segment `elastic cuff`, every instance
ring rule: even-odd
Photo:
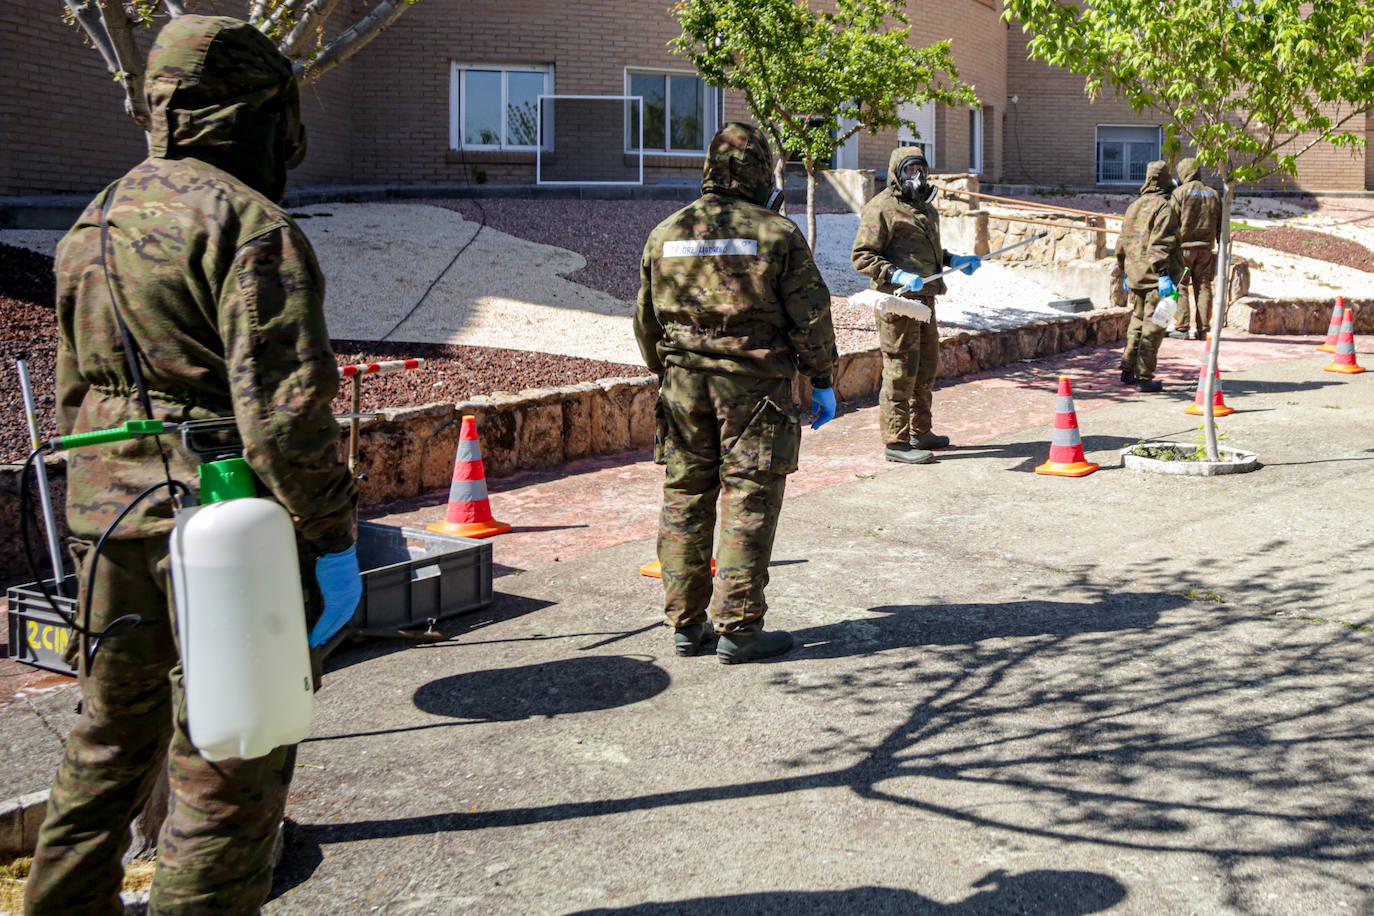
[[[949,267],[947,266],[952,266],[952,256],[950,252],[944,251],[942,254],[942,266]]]
[[[827,373],[822,376],[811,377],[809,380],[813,389],[828,389],[833,387],[833,373]]]

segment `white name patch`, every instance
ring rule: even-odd
[[[708,257],[734,255],[756,256],[758,252],[758,243],[756,239],[715,239],[665,242],[663,257],[667,258],[680,257]]]

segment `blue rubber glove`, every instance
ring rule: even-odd
[[[920,291],[924,285],[924,281],[918,274],[898,269],[891,273],[890,280],[893,284],[904,287],[909,290],[914,291]]]
[[[812,410],[816,417],[810,428],[814,430],[832,420],[835,414],[837,404],[833,388],[813,388],[812,405]]]
[[[1166,274],[1160,276],[1158,283],[1158,292],[1161,297],[1171,297],[1175,296],[1177,292],[1177,288],[1171,277]]]
[[[348,623],[354,614],[363,591],[360,570],[356,553],[356,546],[351,546],[344,551],[318,557],[315,566],[315,575],[324,599],[323,615],[311,630],[309,636],[309,646],[316,647],[323,645]]]
[[[956,268],[960,269],[967,275],[972,275],[981,265],[981,258],[977,256],[950,255],[950,266]]]
[[[1128,292],[1130,291],[1130,287],[1127,279],[1123,276],[1122,285],[1122,289]]]

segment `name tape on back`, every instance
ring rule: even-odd
[[[665,242],[663,257],[667,258],[680,257],[708,257],[734,255],[756,256],[758,252],[758,242],[754,239],[736,239],[683,240]]]

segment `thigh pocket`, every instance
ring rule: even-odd
[[[727,457],[731,465],[743,469],[751,469],[784,476],[797,470],[800,449],[801,429],[800,419],[794,408],[781,406],[771,398],[763,398],[752,418],[731,449]]]

